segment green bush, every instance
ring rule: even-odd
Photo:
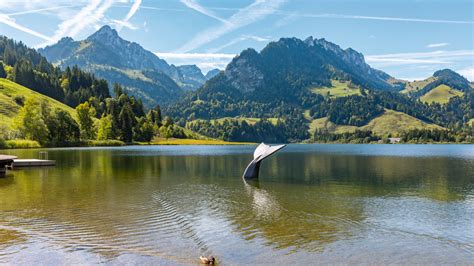
[[[122,146],[126,144],[122,141],[118,140],[87,140],[89,141],[85,141],[84,145],[87,146]]]
[[[6,145],[6,148],[14,149],[25,148],[40,148],[41,146],[38,141],[29,140],[19,139],[16,139],[12,140],[7,140],[5,141]]]
[[[17,105],[22,106],[24,106],[25,102],[25,97],[20,95],[15,95],[13,99]]]
[[[6,141],[2,138],[0,136],[0,149],[8,148],[7,147]]]

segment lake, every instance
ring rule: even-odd
[[[107,148],[74,148],[48,149],[49,158],[57,161],[57,166],[10,171],[5,178],[0,178],[0,263],[39,264],[87,264],[100,263],[123,264],[198,264],[200,255],[213,255],[222,264],[313,264],[354,263],[377,264],[389,263],[404,264],[471,264],[474,260],[474,145],[368,145],[294,144],[262,162],[259,181],[246,183],[240,178],[256,146],[134,146]],[[38,158],[38,150],[5,150],[0,153],[17,155],[23,158]]]

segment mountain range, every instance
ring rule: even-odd
[[[124,40],[111,27],[105,26],[81,42],[65,37],[56,44],[39,50],[47,59],[65,70],[66,75],[58,76],[52,66],[35,51],[4,37],[4,48],[0,45],[0,58],[6,66],[9,78],[20,84],[41,92],[44,83],[53,86],[48,95],[73,107],[91,96],[104,97],[104,85],[95,85],[93,78],[81,73],[76,66],[112,83],[119,82],[149,108],[160,103],[164,114],[173,118],[179,125],[204,135],[226,140],[287,142],[307,140],[322,134],[340,134],[360,130],[369,131],[379,136],[398,136],[407,130],[420,129],[435,129],[468,130],[473,123],[474,102],[473,84],[457,73],[449,69],[440,70],[424,80],[412,81],[400,80],[367,64],[363,55],[351,48],[344,49],[328,40],[310,37],[304,40],[296,38],[284,38],[269,43],[260,51],[249,48],[241,52],[222,70],[211,70],[204,76],[198,67],[192,65],[180,66],[171,65],[135,43]],[[76,76],[86,78],[83,83],[92,85],[85,90],[77,84],[69,82]],[[52,74],[55,79],[43,79],[39,72]],[[22,82],[23,78],[30,82]],[[36,78],[27,78],[32,75]]]
[[[51,62],[63,68],[70,67],[76,65],[85,70],[92,72],[98,76],[105,79],[111,83],[119,83],[127,87],[132,94],[142,99],[147,107],[152,107],[157,104],[162,104],[174,101],[180,97],[187,91],[195,90],[205,83],[207,79],[196,65],[188,65],[176,66],[168,63],[136,43],[125,40],[118,35],[117,31],[106,25],[82,41],[76,41],[69,37],[64,37],[56,44],[37,50]]]
[[[243,51],[230,62],[225,69],[208,81],[203,86],[175,104],[166,105],[165,112],[175,117],[180,118],[187,122],[187,126],[199,132],[214,132],[215,136],[222,136],[215,132],[223,131],[216,124],[225,120],[237,122],[236,127],[241,127],[244,120],[247,124],[269,119],[275,127],[278,122],[287,122],[293,125],[290,129],[299,128],[294,133],[309,130],[309,135],[298,135],[297,140],[308,138],[317,130],[335,133],[343,131],[374,129],[378,135],[398,135],[407,130],[417,128],[451,128],[457,123],[467,124],[473,116],[472,84],[456,72],[446,69],[435,72],[433,76],[424,81],[411,82],[397,79],[382,71],[369,67],[362,54],[350,48],[344,49],[326,40],[309,37],[305,40],[294,38],[284,38],[270,43],[259,52],[250,48]],[[201,120],[212,120],[212,124],[201,124]]]

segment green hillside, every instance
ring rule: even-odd
[[[261,120],[260,118],[248,117],[225,117],[221,118],[208,120],[212,123],[217,123],[221,124],[225,122],[225,121],[234,122],[242,122],[244,121],[250,125],[253,125]],[[276,125],[278,118],[268,118],[267,120],[271,122],[272,124]],[[187,122],[187,125],[191,125],[199,121],[206,121],[202,119],[197,119],[192,121]]]
[[[386,109],[383,114],[373,119],[367,124],[360,127],[344,125],[337,125],[327,120],[327,118],[321,118],[313,120],[310,125],[310,131],[311,135],[316,129],[326,129],[330,132],[335,133],[353,132],[356,130],[370,130],[376,134],[382,136],[386,136],[390,134],[397,137],[401,132],[413,129],[442,129],[442,127],[434,124],[430,124],[408,115],[404,113]]]
[[[463,96],[463,92],[460,91],[443,84],[444,85],[440,85],[433,89],[427,92],[427,93],[420,97],[421,101],[425,102],[426,103],[431,103],[435,102],[437,103],[444,104],[448,103],[450,98],[458,96],[460,97]]]
[[[222,118],[216,119],[210,121],[217,121],[218,123],[222,123],[226,120],[231,120],[243,122],[242,121],[248,122],[247,123],[252,125],[260,121],[261,120],[260,118],[246,117],[234,117],[236,118],[229,117],[226,117]],[[276,124],[278,119],[276,118],[268,118],[268,119],[272,124]]]
[[[29,89],[16,83],[6,79],[0,78],[0,126],[10,128],[14,119],[18,113],[21,107],[22,103],[31,98],[35,99],[39,102],[46,101],[52,110],[58,108],[66,111],[71,114],[72,117],[76,118],[76,113],[74,109],[60,102],[49,97],[36,92]]]
[[[360,89],[360,87],[353,84],[349,81],[350,82],[347,81],[331,80],[331,87],[316,87],[309,89],[314,93],[319,94],[323,96],[336,97],[342,97],[352,95],[359,95],[361,94]]]
[[[408,93],[420,90],[424,88],[427,85],[437,80],[437,78],[432,76],[424,80],[416,80],[411,82],[407,81],[405,83],[405,89],[399,92],[404,93]]]

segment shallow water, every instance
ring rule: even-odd
[[[0,263],[44,264],[99,263],[125,263],[196,264],[200,255],[213,255],[223,264],[322,263],[451,263],[472,263],[474,259],[474,145],[291,145],[262,163],[259,182],[244,183],[241,177],[255,146],[139,146],[108,148],[49,149],[49,158],[58,161],[55,167],[9,171],[6,178],[0,179]],[[7,150],[0,153],[18,155],[24,158],[36,158],[39,150]]]

